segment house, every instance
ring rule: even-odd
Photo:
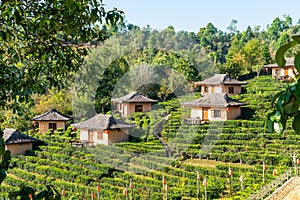
[[[191,116],[190,120],[194,121],[198,121],[198,123],[205,121],[219,120],[222,121],[228,120],[235,119],[241,115],[241,111],[240,107],[247,104],[248,103],[242,103],[238,101],[232,99],[225,93],[213,93],[211,94],[207,94],[202,97],[202,98],[194,100],[194,101],[182,103],[183,107],[190,107],[191,109]]]
[[[27,135],[23,134],[19,132],[14,129],[7,129],[7,128],[4,130],[3,137],[5,144],[5,149],[10,151],[11,152],[11,156],[13,156],[17,154],[25,154],[27,150],[32,150],[33,144],[34,142],[38,142],[40,140],[31,137]]]
[[[129,129],[135,127],[135,125],[130,124],[126,123],[122,120],[117,119],[110,115],[98,114],[93,117],[84,121],[77,123],[71,125],[74,127],[79,128],[80,132],[80,141],[84,141],[85,143],[90,145],[93,146],[99,144],[110,145],[114,143],[122,142],[130,140],[129,139]]]
[[[41,133],[45,133],[51,130],[53,131],[59,128],[62,128],[64,131],[66,128],[66,122],[71,119],[71,117],[63,114],[56,110],[57,109],[53,109],[43,114],[37,116],[33,118],[34,122],[35,125],[37,120],[38,121],[39,127],[39,132]]]
[[[288,80],[294,78],[297,71],[294,65],[294,58],[286,58],[286,62],[285,67],[279,67],[277,63],[265,65],[264,67],[269,75],[272,75],[273,78],[280,80]]]
[[[230,95],[240,94],[241,92],[241,85],[243,85],[247,84],[247,82],[241,81],[239,81],[235,79],[230,78],[227,74],[215,74],[214,76],[204,80],[205,81],[196,82],[194,83],[196,87],[199,86],[201,86],[201,93],[202,95],[206,94],[217,93],[226,93]]]
[[[131,93],[119,98],[112,99],[113,104],[116,106],[116,110],[121,114],[121,117],[124,117],[132,115],[135,112],[146,112],[151,110],[152,104],[157,102],[157,100],[151,99],[143,95],[136,92],[131,92]]]

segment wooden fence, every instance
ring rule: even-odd
[[[298,184],[299,186],[300,181],[300,177],[292,177],[291,179],[279,188],[271,195],[265,200],[281,200],[285,198],[283,197],[286,197],[288,193],[292,191]]]
[[[288,170],[283,174],[279,176],[273,181],[266,185],[262,187],[262,189],[253,194],[249,197],[248,196],[247,200],[258,200],[263,199],[267,196],[271,194],[273,194],[271,196],[266,199],[270,200],[274,200],[275,199],[280,200],[277,198],[273,198],[275,194],[280,194],[282,193],[278,191],[283,191],[284,188],[284,191],[285,195],[289,192],[294,189],[298,182],[293,180],[298,180],[298,177],[295,179],[295,177],[292,178],[292,174],[293,170],[292,168]],[[288,189],[288,190],[286,189],[287,187]]]

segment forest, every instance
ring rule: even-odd
[[[198,33],[188,32],[183,30],[177,31],[171,26],[161,30],[156,30],[149,27],[139,27],[126,22],[126,20],[120,21],[113,26],[104,25],[101,30],[107,34],[102,42],[93,42],[88,44],[89,52],[84,58],[83,64],[77,69],[69,69],[64,71],[65,75],[60,77],[55,87],[50,85],[36,91],[26,92],[27,100],[16,104],[17,99],[6,100],[6,109],[1,109],[1,127],[12,127],[25,130],[32,126],[30,119],[35,115],[45,112],[51,108],[56,108],[67,114],[76,114],[76,103],[87,108],[96,107],[84,113],[78,113],[78,118],[90,116],[94,113],[108,113],[111,109],[110,99],[114,96],[119,96],[135,90],[146,94],[150,97],[161,101],[168,100],[180,94],[195,90],[192,83],[209,77],[216,73],[226,73],[234,78],[238,78],[245,74],[258,73],[264,73],[263,66],[275,62],[274,58],[277,49],[284,44],[291,40],[291,35],[300,33],[300,24],[292,25],[293,20],[290,16],[276,17],[264,30],[260,26],[252,27],[248,26],[246,30],[240,31],[236,28],[237,20],[232,20],[226,31],[222,31],[209,22],[205,27],[200,27]],[[293,57],[297,51],[297,47],[287,52],[286,57]],[[148,73],[158,75],[156,79]],[[162,69],[162,66],[169,67],[169,70]],[[92,83],[86,80],[94,80]],[[139,74],[137,78],[135,74]]]

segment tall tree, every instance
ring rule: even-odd
[[[51,86],[62,87],[65,79],[70,73],[77,70],[82,62],[82,56],[86,54],[85,48],[78,48],[88,42],[95,40],[104,40],[106,37],[106,33],[100,30],[99,24],[108,23],[110,26],[122,19],[122,12],[115,9],[110,11],[106,11],[101,1],[93,0],[72,1],[56,0],[34,1],[17,0],[15,1],[3,1],[0,2],[0,40],[1,44],[0,55],[0,81],[1,85],[0,102],[0,107],[7,106],[7,100],[17,100],[21,102],[28,100],[30,94],[34,92],[43,92],[45,88]]]
[[[115,9],[110,11],[105,11],[101,0],[87,0],[77,1],[71,0],[67,1],[61,0],[28,1],[22,0],[11,1],[3,0],[0,3],[0,81],[1,86],[0,99],[0,107],[7,107],[10,102],[14,101],[13,107],[18,107],[19,102],[27,102],[33,92],[43,92],[45,88],[53,86],[61,88],[69,74],[77,70],[82,62],[82,56],[86,54],[85,48],[78,48],[83,45],[94,40],[104,40],[106,37],[106,33],[102,32],[98,24],[105,24],[113,25],[118,21],[122,19],[122,12]],[[0,129],[0,184],[6,176],[5,170],[8,168],[10,152],[5,150],[2,136],[2,132]]]

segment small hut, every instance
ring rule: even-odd
[[[215,74],[214,76],[199,82],[194,82],[195,86],[201,86],[201,93],[202,95],[206,94],[217,93],[226,93],[229,95],[241,94],[241,86],[247,84],[247,82],[241,81],[231,78],[226,74]]]
[[[146,112],[151,110],[152,104],[157,102],[157,100],[151,99],[143,95],[136,92],[131,92],[131,93],[119,98],[112,99],[113,104],[116,106],[116,110],[121,114],[121,117],[125,117],[129,115],[131,115],[135,112]]]
[[[277,63],[265,65],[264,67],[269,75],[272,75],[273,78],[280,80],[288,80],[294,78],[297,71],[294,65],[294,58],[286,58],[286,62],[285,67],[279,67]]]
[[[50,130],[54,131],[58,128],[62,128],[64,131],[66,128],[66,122],[71,119],[71,117],[63,114],[56,110],[57,109],[53,109],[43,114],[37,116],[33,118],[35,124],[36,120],[37,121],[39,125],[39,132],[41,133],[45,133],[49,131]]]
[[[93,117],[84,121],[77,123],[71,125],[75,127],[80,129],[80,140],[81,144],[86,144],[92,146],[99,144],[109,145],[120,142],[124,142],[129,140],[129,129],[135,127],[135,125],[126,123],[122,120],[117,119],[110,115],[98,114]]]
[[[206,121],[218,120],[223,121],[228,120],[235,119],[241,115],[241,111],[240,107],[247,104],[248,103],[242,103],[238,101],[232,99],[225,93],[214,93],[212,94],[207,94],[203,97],[199,99],[194,100],[194,101],[182,103],[183,107],[190,107],[191,109],[191,120],[198,120],[199,122]]]
[[[10,151],[11,152],[11,156],[13,156],[17,154],[25,154],[27,150],[32,150],[33,144],[34,142],[38,142],[40,140],[31,137],[27,135],[21,133],[14,129],[7,129],[7,127],[4,131],[3,137],[5,144],[5,149]]]

